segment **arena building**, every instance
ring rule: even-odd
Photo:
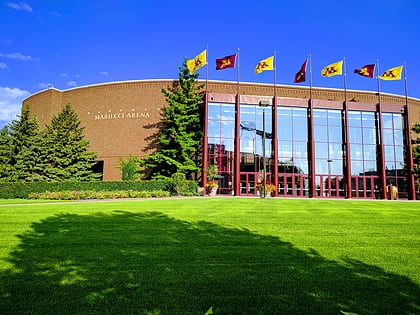
[[[389,197],[393,187],[398,189],[397,198],[416,199],[414,178],[410,171],[413,167],[410,126],[420,121],[420,100],[403,96],[369,91],[360,91],[250,83],[208,81],[204,109],[203,170],[213,163],[219,166],[219,194],[238,195],[257,195],[256,185],[264,182],[275,185],[273,196],[329,198],[361,198],[384,199]],[[167,105],[161,89],[173,87],[174,80],[144,80],[106,83],[86,86],[61,91],[53,88],[34,94],[23,101],[23,106],[28,106],[31,112],[36,115],[41,128],[50,123],[52,116],[57,114],[66,103],[70,103],[79,116],[85,129],[85,137],[91,142],[90,150],[99,153],[97,168],[103,175],[103,180],[120,180],[119,158],[125,158],[131,155],[141,157],[154,151],[152,140],[157,131],[157,124],[161,118],[160,109]]]

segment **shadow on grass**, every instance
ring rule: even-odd
[[[21,244],[9,257],[14,269],[0,274],[0,314],[73,314],[77,313],[118,314],[204,314],[212,305],[214,314],[340,314],[340,310],[362,314],[402,314],[419,313],[420,288],[406,277],[388,273],[379,268],[356,261],[337,262],[323,258],[314,251],[305,252],[275,237],[257,235],[245,230],[231,229],[206,222],[191,223],[174,219],[160,213],[136,214],[118,211],[109,215],[101,214],[84,216],[71,214],[54,216],[33,224],[30,232],[20,236]]]

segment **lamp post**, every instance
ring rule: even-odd
[[[266,140],[265,121],[265,107],[269,106],[269,101],[260,101],[259,103],[259,107],[263,107],[263,130],[262,139],[263,159],[263,197],[266,198],[266,184],[267,186],[266,179]]]

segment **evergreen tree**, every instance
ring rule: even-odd
[[[12,152],[11,137],[8,126],[4,126],[0,131],[0,181],[5,181],[6,179],[10,174],[13,168],[12,165],[12,156],[13,156]]]
[[[11,155],[10,164],[11,166],[9,175],[4,179],[12,182],[19,181],[25,181],[30,182],[43,180],[42,171],[42,160],[40,155],[42,150],[42,139],[40,133],[38,122],[35,116],[31,114],[28,107],[23,108],[19,119],[13,120],[10,124],[10,133]]]
[[[172,174],[179,173],[185,173],[188,179],[196,179],[201,167],[201,151],[203,132],[202,114],[203,100],[203,95],[201,91],[204,85],[197,82],[198,74],[190,74],[185,59],[183,65],[179,69],[179,78],[170,89],[162,89],[162,92],[165,96],[168,106],[164,107],[162,111],[162,116],[158,138],[156,142],[157,151],[147,156],[141,161],[141,165],[146,167],[146,177],[151,178],[170,178]]]
[[[81,127],[81,122],[70,104],[66,104],[62,110],[58,115],[53,117],[49,125],[48,124],[43,132],[44,139],[43,144],[44,151],[42,156],[45,163],[44,173],[45,177],[52,181],[87,181],[99,178],[101,174],[96,174],[92,172],[92,167],[95,163],[94,161],[97,157],[96,153],[88,151],[89,143],[83,136],[84,127]]]

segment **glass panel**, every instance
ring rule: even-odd
[[[271,109],[271,107],[265,109],[265,128],[266,132],[271,132],[272,128]],[[264,129],[263,126],[263,109],[257,107],[256,122],[257,129],[262,131]]]
[[[362,126],[365,127],[375,128],[375,113],[373,112],[362,112]]]
[[[328,157],[328,143],[321,143],[317,142],[316,144],[315,142],[315,157],[318,158],[322,158],[327,159]]]
[[[220,138],[216,137],[218,138],[214,138],[210,137],[208,139],[208,144],[219,144],[220,142]]]
[[[292,139],[292,125],[288,123],[286,124],[282,124],[278,126],[278,138],[281,140],[287,140],[291,141]]]
[[[368,176],[369,175],[376,175],[377,169],[377,162],[375,161],[364,161],[364,169]]]
[[[316,159],[315,162],[315,170],[316,174],[328,174],[328,162],[324,159]]]
[[[349,111],[348,116],[348,122],[349,126],[358,127],[360,127],[361,123],[361,113],[358,111]]]
[[[293,108],[293,121],[294,123],[298,123],[306,125],[307,123],[307,111],[306,109],[298,108]]]
[[[210,103],[209,102],[208,109],[208,119],[219,119],[220,115],[220,104]]]
[[[403,146],[395,146],[395,160],[402,163],[403,161],[404,163],[404,153]]]
[[[395,145],[403,145],[403,133],[401,129],[394,129],[394,140]]]
[[[353,127],[349,128],[349,141],[352,143],[362,143],[362,129],[360,128],[356,128]]]
[[[352,160],[351,163],[351,174],[354,175],[362,175],[364,171],[363,166],[363,162],[359,160]]]
[[[392,126],[396,129],[402,129],[403,125],[402,124],[402,114],[398,114],[394,113],[393,116],[393,120],[394,126]]]
[[[384,129],[383,132],[383,138],[384,136],[383,143],[386,145],[393,145],[394,143],[393,130],[391,129]]]
[[[240,142],[240,152],[243,153],[255,153],[255,139],[241,139]]]
[[[342,160],[332,160],[332,162],[328,162],[328,163],[330,166],[330,174],[342,175],[343,173],[343,165]]]
[[[360,144],[351,144],[350,147],[350,154],[351,160],[361,160],[362,158],[362,145]]]
[[[382,120],[383,128],[393,128],[393,123],[392,125],[393,119],[392,114],[390,113],[382,113]]]
[[[327,127],[325,126],[314,126],[314,130],[315,136],[314,134],[315,141],[320,142],[327,142]]]
[[[329,126],[328,128],[329,138],[329,142],[343,143],[342,142],[342,129],[341,127]]]
[[[233,121],[222,121],[221,124],[221,136],[230,138],[234,138],[235,122]]]
[[[292,156],[292,142],[283,142],[283,141],[279,143],[279,149],[278,147],[279,153],[279,157],[284,157],[291,158]]]
[[[234,150],[234,140],[231,138],[221,138],[221,144],[222,148],[226,151],[230,151],[233,152]]]
[[[328,110],[328,125],[342,126],[341,125],[342,120],[341,115],[341,111],[339,110]]]
[[[376,145],[364,145],[363,148],[363,156],[364,160],[375,160],[376,158]]]
[[[394,151],[394,147],[392,146],[386,145],[384,146],[385,152],[385,160],[388,161],[393,161],[395,160]]]
[[[220,137],[220,121],[216,120],[209,120],[208,123],[208,136],[211,137]]]
[[[292,121],[292,115],[291,108],[287,108],[281,107],[283,108],[278,108],[277,119],[277,120],[279,124],[286,123],[291,123]]]
[[[341,159],[342,157],[342,145],[339,143],[330,143],[329,146],[329,158],[334,159]]]
[[[222,104],[221,107],[221,120],[234,120],[235,118],[235,109],[233,104]]]
[[[294,124],[293,127],[293,140],[298,140],[302,141],[307,140],[307,125],[299,124]]]
[[[306,158],[307,156],[307,143],[305,142],[294,142],[293,145],[293,157],[297,157]]]
[[[308,174],[308,163],[306,159],[294,159],[294,163],[296,171],[296,173],[299,173]]]
[[[376,144],[376,130],[372,128],[363,128],[363,143],[366,144]]]
[[[240,110],[240,120],[241,122],[246,121],[250,121],[255,122],[255,106],[245,105],[241,105]]]
[[[314,115],[314,124],[317,125],[327,125],[327,114],[326,110],[318,109],[316,109],[313,111]]]

